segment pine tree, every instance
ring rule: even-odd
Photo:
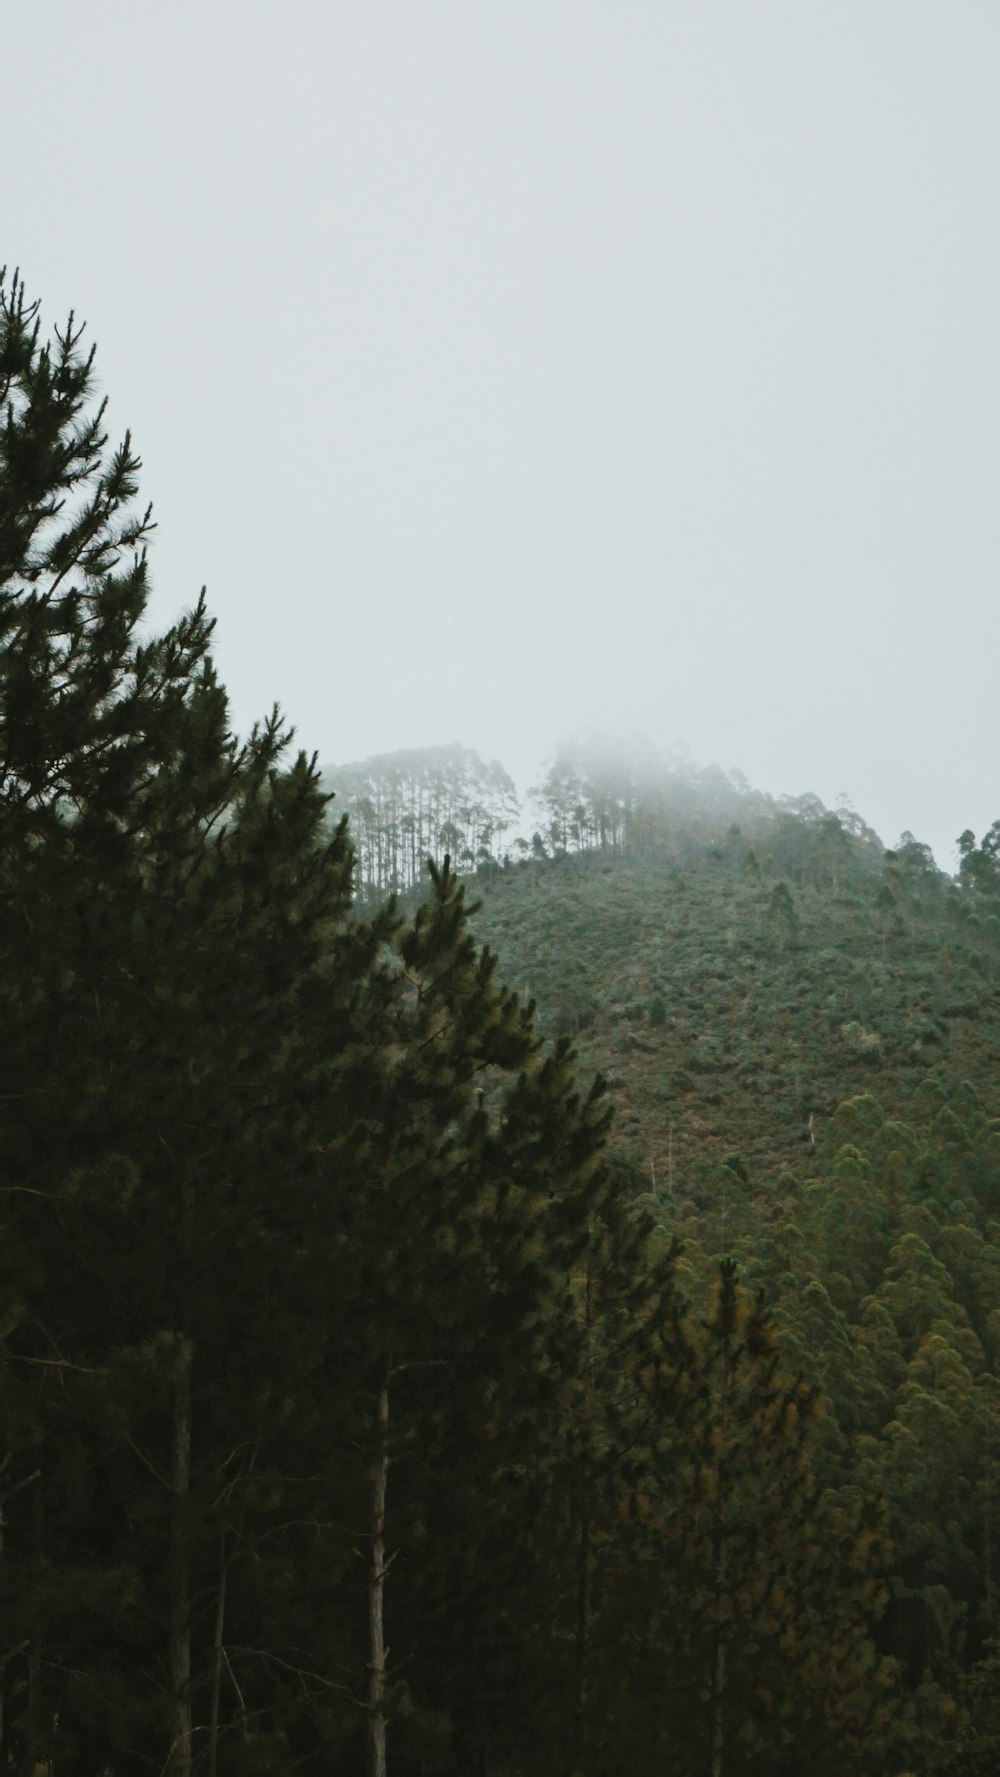
[[[252,1505],[249,1457],[279,1437],[279,1362],[262,1332],[288,1332],[297,1210],[320,1186],[321,1104],[331,1101],[330,1004],[352,1013],[381,940],[376,930],[335,942],[350,908],[352,859],[342,831],[323,836],[326,799],[307,760],[278,769],[287,736],[277,714],[238,746],[208,652],[211,629],[203,601],[162,637],[142,635],[149,514],[133,512],[139,463],[129,441],[109,452],[100,408],[88,413],[94,366],[72,321],[49,347],[16,278],[0,306],[0,366],[5,406],[0,458],[0,958],[9,1113],[3,1130],[5,1362],[13,1381],[6,1427],[5,1594],[27,1598],[4,1651],[4,1753],[26,1771],[56,1754],[94,1764],[147,1755],[181,1777],[190,1769],[202,1697],[218,1687],[203,1599],[218,1592],[219,1552]],[[234,1365],[250,1392],[233,1413]],[[357,1035],[347,1017],[338,1053]]]
[[[20,1299],[7,1335],[10,1367],[37,1382],[22,1463],[38,1470],[25,1537],[11,1524],[5,1539],[7,1562],[49,1560],[43,1493],[53,1485],[46,1439],[46,1370],[66,1377],[71,1360],[48,1329],[38,1332],[38,1305],[53,1296],[50,1231],[62,1197],[75,1188],[100,1141],[81,1137],[107,1088],[93,1040],[114,1009],[115,988],[124,973],[118,951],[122,905],[137,881],[136,840],[158,799],[160,770],[189,727],[207,729],[220,712],[210,671],[198,673],[209,631],[202,606],[157,643],[141,646],[136,633],[146,597],[145,539],[150,515],[133,511],[138,463],[128,439],[112,454],[106,450],[102,407],[87,415],[93,357],[82,355],[73,318],[51,347],[41,344],[37,312],[16,280],[0,286],[0,380],[4,405],[0,468],[0,929],[6,1074],[13,1113],[4,1132],[9,1278]],[[8,1683],[23,1694],[24,1758],[28,1766],[44,1744],[45,1722],[55,1713],[41,1698],[41,1645],[47,1608],[65,1614],[66,1602],[51,1585],[36,1598],[24,1651],[25,1683],[7,1666]],[[12,1711],[7,1707],[4,1730],[10,1747]]]

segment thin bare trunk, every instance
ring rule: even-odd
[[[34,1773],[48,1762],[44,1756],[45,1749],[42,1734],[41,1630],[36,1620],[35,1631],[27,1649],[28,1685],[27,1707],[23,1718],[24,1724],[22,1732],[22,1770]]]
[[[45,1718],[42,1690],[42,1645],[43,1637],[41,1613],[37,1605],[29,1611],[29,1635],[23,1644],[27,1666],[27,1689],[19,1721],[20,1761],[13,1767],[23,1773],[34,1773],[40,1765],[48,1764],[43,1723]],[[35,1488],[33,1496],[34,1546],[36,1557],[43,1558],[46,1548],[44,1503],[42,1489]]]
[[[378,1396],[377,1409],[378,1442],[371,1473],[372,1487],[372,1549],[369,1592],[370,1661],[369,1704],[371,1777],[387,1777],[387,1735],[386,1700],[388,1651],[384,1636],[384,1603],[385,1579],[388,1568],[385,1551],[386,1496],[389,1464],[389,1392],[387,1378]]]
[[[984,1506],[984,1582],[986,1617],[991,1624],[994,1620],[994,1594],[992,1544],[992,1504],[990,1495],[987,1495]]]
[[[167,1777],[190,1777],[192,1760],[191,1645],[190,1614],[190,1550],[185,1508],[189,1497],[191,1474],[191,1377],[192,1355],[190,1343],[183,1336],[178,1340],[174,1376],[174,1407],[171,1461],[171,1489],[173,1494],[168,1561],[169,1609],[169,1666],[171,1685],[171,1743],[166,1767]]]
[[[577,1581],[577,1606],[575,1632],[574,1761],[579,1777],[587,1777],[589,1754],[589,1664],[591,1648],[593,1574],[591,1526],[592,1503],[588,1487],[579,1529]],[[592,1258],[588,1258],[584,1302],[584,1319],[586,1359],[584,1394],[584,1413],[586,1429],[586,1472],[590,1477],[595,1435],[594,1325],[595,1317],[595,1290]]]
[[[225,1539],[223,1535],[220,1546],[220,1570],[215,1628],[213,1643],[212,1685],[208,1747],[208,1777],[216,1777],[220,1706],[221,1681],[223,1661],[223,1647],[228,1569],[226,1558]]]
[[[711,1777],[721,1777],[723,1766],[724,1742],[724,1727],[723,1704],[726,1674],[726,1644],[721,1628],[716,1631],[716,1645],[712,1687],[713,1693],[713,1711],[711,1761]]]
[[[722,1492],[722,1459],[726,1450],[731,1373],[730,1337],[727,1333],[724,1343],[720,1438],[715,1464],[716,1486],[715,1572],[714,1576],[717,1613],[720,1619],[715,1627],[712,1669],[710,1676],[710,1777],[722,1777],[725,1744],[726,1638],[721,1616],[727,1576],[727,1546],[725,1534],[725,1503]]]
[[[6,1669],[10,1654],[4,1657],[0,1671],[0,1762],[7,1764],[6,1751],[4,1741],[5,1727]],[[2,1560],[6,1523],[6,1510],[8,1495],[6,1491],[0,1500],[0,1564]],[[10,1462],[10,1452],[8,1452],[0,1469],[0,1473],[6,1472]]]
[[[30,1642],[26,1639],[6,1654],[0,1662],[0,1763],[6,1764],[5,1728],[6,1672],[9,1662],[27,1651]],[[7,1525],[6,1508],[11,1499],[40,1478],[41,1471],[37,1469],[21,1481],[5,1490],[0,1499],[0,1561],[3,1555],[5,1530]],[[0,1474],[6,1473],[10,1463],[10,1452],[0,1466]]]
[[[592,1578],[589,1513],[582,1522],[578,1552],[577,1613],[575,1660],[574,1765],[580,1777],[587,1777],[589,1754],[589,1724],[588,1713],[589,1697],[588,1674],[590,1646]]]

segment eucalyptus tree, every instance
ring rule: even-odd
[[[337,797],[337,809],[347,814],[357,854],[359,887],[364,895],[380,897],[417,888],[423,880],[428,857],[440,864],[446,854],[464,874],[503,860],[507,847],[506,836],[518,820],[519,808],[515,786],[499,761],[484,762],[474,750],[457,743],[445,746],[411,748],[349,764],[324,767],[324,780]]]

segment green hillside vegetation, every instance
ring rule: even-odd
[[[834,817],[781,814],[728,824],[714,835],[669,830],[643,856],[582,853],[480,879],[477,930],[499,953],[505,978],[538,1000],[544,1031],[572,1034],[584,1069],[604,1071],[615,1106],[616,1150],[647,1190],[704,1208],[721,1161],[738,1152],[757,1190],[766,1194],[784,1172],[805,1177],[826,1149],[831,1120],[842,1098],[875,1091],[895,1114],[904,1115],[928,1079],[979,1081],[989,1098],[1000,1033],[1000,931],[978,898],[937,871],[916,841],[890,853],[850,834]]]
[[[767,1292],[786,1365],[814,1381],[822,1402],[813,1461],[836,1494],[882,1502],[891,1551],[887,1576],[892,1600],[876,1640],[896,1660],[929,1734],[957,1734],[965,1674],[978,1659],[980,1705],[997,1625],[995,1526],[1000,1397],[1000,992],[998,833],[962,836],[959,879],[937,872],[925,848],[907,836],[893,852],[808,803],[797,812],[773,811],[711,830],[711,817],[664,828],[639,856],[585,850],[483,878],[477,928],[497,949],[507,978],[539,998],[544,1028],[573,1032],[583,1068],[605,1070],[615,1111],[611,1147],[624,1189],[653,1206],[662,1235],[681,1238],[685,1288],[702,1301],[721,1257],[734,1259],[747,1286]],[[979,1771],[971,1752],[948,1769]]]

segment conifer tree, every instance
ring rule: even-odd
[[[246,1518],[233,1456],[276,1436],[274,1358],[257,1333],[287,1272],[296,1195],[315,1188],[319,1076],[329,1092],[330,1054],[312,1043],[334,937],[351,901],[351,857],[342,832],[322,838],[325,799],[306,760],[278,770],[287,735],[276,715],[238,746],[208,652],[211,627],[203,603],[160,638],[142,635],[149,514],[133,511],[138,462],[129,441],[109,452],[100,408],[89,412],[94,366],[72,321],[49,347],[18,279],[1,290],[0,369],[4,407],[0,452],[0,974],[4,999],[4,1060],[11,1112],[4,1125],[5,1362],[14,1381],[5,1455],[10,1480],[3,1550],[8,1597],[27,1587],[32,1601],[4,1651],[4,1754],[28,1770],[56,1754],[96,1764],[145,1755],[182,1777],[192,1766],[207,1627],[196,1618],[206,1548],[216,1551],[233,1511]],[[336,994],[347,1005],[378,944],[364,936],[340,947]],[[241,1356],[252,1394],[234,1424],[228,1383]]]

